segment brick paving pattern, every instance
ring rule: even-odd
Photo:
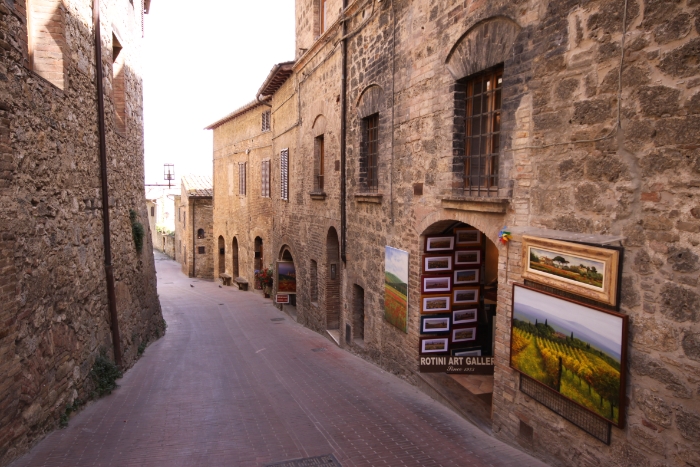
[[[51,434],[11,467],[153,466],[256,466],[332,453],[343,466],[542,466],[541,462],[485,434],[409,384],[340,349],[324,337],[297,324],[257,294],[185,277],[177,264],[160,255],[157,262],[160,299],[168,325],[166,336],[148,347],[140,361],[119,381],[120,387],[113,394],[91,404],[71,419],[69,427]]]

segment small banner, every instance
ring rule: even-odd
[[[494,374],[494,357],[468,356],[424,356],[420,355],[419,360],[420,365],[419,372],[424,373],[470,374],[489,375]]]
[[[281,304],[287,304],[290,302],[288,294],[278,294],[274,297],[276,298],[276,303]]]

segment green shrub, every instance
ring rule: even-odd
[[[98,398],[110,393],[118,387],[116,380],[122,377],[122,373],[115,363],[108,359],[105,353],[101,353],[96,359],[90,374],[95,385],[95,388],[92,394],[93,398]]]

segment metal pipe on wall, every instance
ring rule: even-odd
[[[340,148],[341,182],[340,186],[341,228],[341,239],[340,243],[341,255],[341,259],[345,265],[347,260],[346,253],[346,231],[347,227],[346,202],[346,92],[347,70],[347,43],[346,39],[347,21],[342,21],[341,38],[342,36],[341,55],[341,60],[342,64],[341,71],[341,107],[340,112],[341,116],[340,129]],[[345,15],[348,4],[348,0],[343,0],[343,15]]]
[[[99,142],[100,171],[102,198],[103,230],[106,282],[107,288],[114,356],[116,365],[122,368],[122,358],[120,344],[120,337],[112,259],[110,229],[109,198],[107,168],[107,157],[104,100],[101,33],[100,18],[100,5],[99,0],[93,0],[93,29],[95,37],[96,71],[97,105]]]

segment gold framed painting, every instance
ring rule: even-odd
[[[620,256],[619,251],[567,242],[524,235],[522,245],[523,278],[613,306],[617,306],[618,295],[619,260]]]

